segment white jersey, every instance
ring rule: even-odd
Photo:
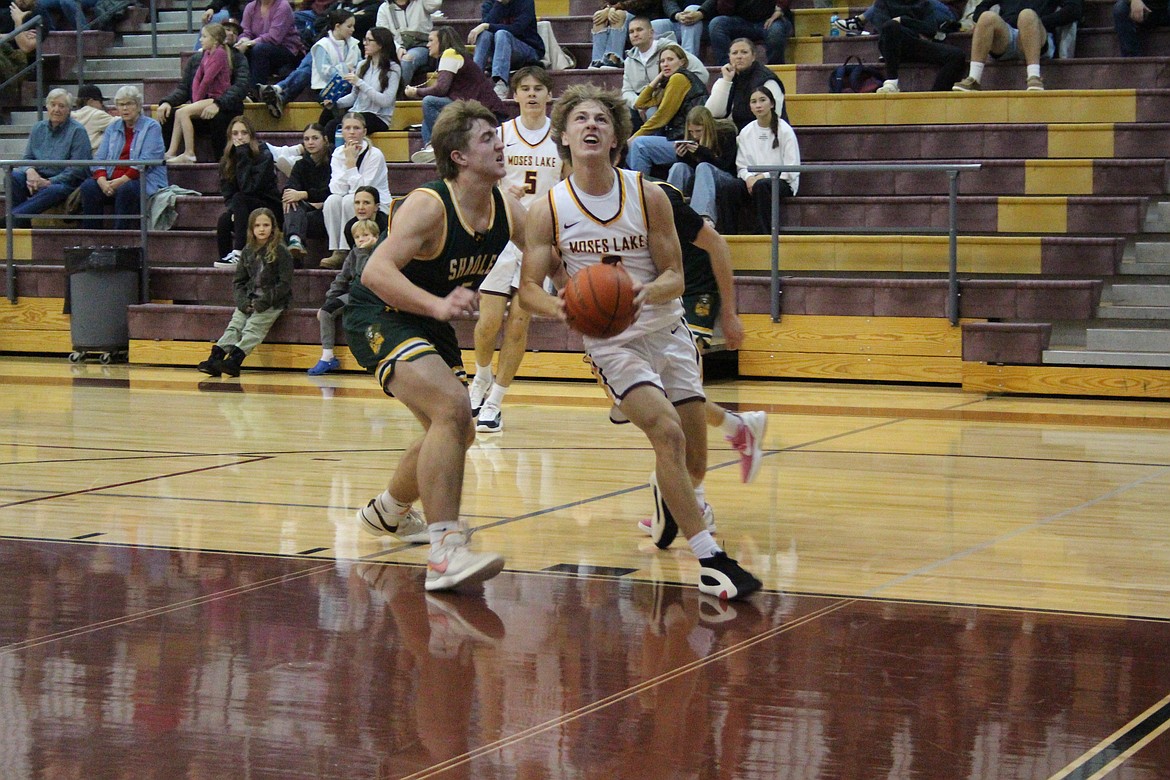
[[[504,150],[506,173],[501,183],[501,189],[506,191],[512,186],[520,187],[524,190],[520,202],[526,209],[538,198],[542,197],[561,179],[562,161],[551,133],[551,120],[547,119],[541,129],[533,132],[524,127],[519,117],[508,121],[501,125],[498,132],[505,145]]]
[[[660,275],[651,256],[643,179],[641,173],[615,168],[615,183],[610,192],[600,197],[591,196],[574,187],[572,176],[556,185],[548,195],[553,217],[554,240],[569,275],[608,257],[620,257],[623,267],[637,283],[648,284]],[[637,321],[623,333],[609,339],[583,338],[587,351],[592,345],[621,343],[675,324],[684,316],[681,300],[677,298],[665,304],[646,304]]]

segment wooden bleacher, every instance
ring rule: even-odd
[[[1118,58],[1105,1],[1089,0],[1078,40],[1079,59],[1044,63],[1047,93],[1023,93],[1023,66],[989,64],[981,94],[907,92],[893,96],[827,94],[828,73],[850,53],[877,63],[876,37],[828,37],[828,16],[862,10],[799,8],[787,65],[773,67],[788,89],[788,110],[806,162],[881,161],[975,161],[985,168],[960,178],[961,323],[953,328],[946,319],[946,239],[938,236],[866,234],[867,228],[944,226],[946,177],[915,174],[802,176],[800,195],[785,206],[786,225],[834,228],[840,231],[782,237],[782,322],[770,322],[766,279],[770,250],[766,237],[730,236],[740,304],[750,334],[738,357],[741,376],[947,383],[982,391],[1166,396],[1170,388],[1160,372],[1042,366],[1054,322],[1093,318],[1104,285],[1115,278],[1134,239],[1142,236],[1149,199],[1166,197],[1170,92],[1170,57]],[[197,363],[228,321],[231,271],[210,268],[215,255],[214,222],[221,208],[214,163],[171,167],[171,181],[211,197],[181,199],[177,226],[151,236],[152,304],[131,308],[132,362],[180,365]],[[20,303],[5,309],[0,351],[68,351],[68,321],[59,313],[64,281],[60,266],[64,247],[79,243],[75,230],[16,231]],[[247,365],[305,370],[319,355],[315,313],[333,272],[298,269],[294,304]],[[578,338],[556,322],[535,321],[522,376],[585,377]],[[422,119],[418,101],[399,101],[391,131],[373,137],[389,160],[391,189],[398,194],[430,178],[434,168],[407,162],[422,141],[406,128]],[[588,0],[540,0],[539,11],[553,20],[558,36],[581,61],[588,42]],[[246,109],[266,140],[279,144],[297,143],[300,128],[320,114],[314,103],[293,103],[278,122],[259,104]],[[557,87],[584,80],[617,86],[621,72],[572,70],[555,73]],[[460,29],[474,25],[474,2],[447,0],[447,22]],[[904,90],[922,90],[932,71],[910,64],[902,72]],[[174,88],[176,78],[144,80],[148,103]],[[103,234],[101,243],[134,244],[136,232]],[[472,322],[459,323],[461,343],[470,348]],[[343,368],[358,368],[342,349]],[[969,36],[957,35],[955,43],[969,46]]]

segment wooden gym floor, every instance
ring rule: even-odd
[[[378,492],[416,425],[366,377],[247,371],[239,381],[179,370],[3,358],[0,375],[0,778],[844,778],[1170,778],[1170,549],[1166,529],[1170,483],[1170,403],[987,397],[952,389],[772,382],[713,383],[710,396],[727,406],[770,411],[766,459],[754,484],[740,485],[736,457],[714,433],[707,486],[724,546],[765,581],[766,591],[746,603],[722,604],[697,593],[694,560],[682,542],[661,553],[634,526],[647,512],[651,453],[637,431],[608,424],[601,392],[587,383],[517,383],[505,404],[505,432],[478,441],[469,454],[464,505],[478,545],[505,553],[508,568],[478,595],[423,595],[425,549],[366,537],[355,526],[353,511]]]

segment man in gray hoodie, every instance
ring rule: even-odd
[[[644,114],[634,107],[640,93],[659,73],[659,55],[662,47],[675,42],[672,35],[667,34],[660,38],[656,36],[650,20],[645,17],[635,17],[629,23],[629,37],[633,46],[625,55],[622,89],[622,96],[630,108],[636,130],[650,113]],[[687,70],[693,73],[706,85],[710,75],[702,61],[693,54],[688,52]]]

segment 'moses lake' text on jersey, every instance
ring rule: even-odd
[[[557,184],[548,195],[552,213],[555,243],[570,276],[588,265],[613,257],[621,260],[622,265],[635,281],[644,284],[654,281],[659,273],[650,252],[650,229],[647,223],[644,185],[640,173],[614,168],[616,181],[612,190],[604,196],[592,197],[575,188],[572,177]],[[683,314],[681,303],[676,299],[666,304],[645,305],[636,323],[622,334],[606,340],[584,338],[586,347],[596,343],[619,343],[659,329],[677,324]]]
[[[524,190],[519,202],[526,208],[535,200],[550,190],[561,178],[562,161],[551,133],[551,121],[546,119],[544,127],[536,132],[523,127],[521,119],[517,118],[500,125],[499,134],[505,145],[504,151],[506,172],[502,184],[504,189],[514,185]]]
[[[413,284],[438,297],[444,297],[457,287],[467,287],[476,291],[511,238],[511,217],[504,199],[498,188],[492,190],[493,207],[491,223],[486,232],[478,233],[471,229],[460,213],[457,203],[445,181],[433,181],[418,188],[414,191],[434,197],[443,205],[445,214],[444,239],[438,252],[431,258],[414,258],[401,269],[404,276]],[[356,279],[351,289],[350,305],[377,303],[386,305],[372,292]],[[387,240],[393,240],[393,218],[387,233]]]

